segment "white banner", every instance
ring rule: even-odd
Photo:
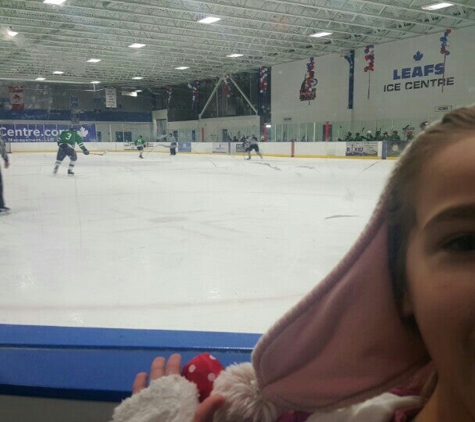
[[[244,153],[246,148],[243,143],[239,143],[231,142],[230,145],[231,149],[230,153],[233,154],[238,153]]]
[[[117,98],[116,89],[114,88],[105,88],[106,108],[117,108]]]
[[[213,143],[212,146],[212,152],[215,153],[222,153],[227,154],[229,151],[229,147],[227,142],[224,142],[220,143]]]
[[[24,91],[22,86],[19,86],[15,87],[9,86],[8,89],[9,89],[10,97],[10,103],[13,111],[14,110],[22,110],[24,109],[24,105],[23,98]]]

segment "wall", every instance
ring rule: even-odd
[[[125,132],[129,132],[131,135],[131,140],[134,140],[141,135],[148,141],[154,140],[153,133],[153,127],[152,122],[111,122],[83,121],[82,124],[86,125],[91,124],[95,124],[97,137],[96,141],[109,142],[115,142],[118,133],[124,139]],[[52,125],[68,125],[70,122],[59,120],[50,120],[46,121],[30,120],[3,120],[0,124],[17,125],[39,125],[43,124]],[[46,147],[31,147],[35,149],[39,148],[43,150],[47,149],[48,150],[54,149],[56,146],[55,142],[51,142],[52,146]],[[31,148],[29,147],[20,147],[23,148]],[[39,144],[44,144],[40,142]]]
[[[156,110],[152,111],[153,133],[153,139],[158,139],[168,134],[168,109],[162,109],[160,110]]]
[[[114,408],[120,403],[95,402],[87,401],[67,400],[49,399],[30,397],[0,396],[0,420],[7,422],[11,421],[20,422],[27,422],[31,421],[40,422],[62,422],[67,420],[69,422],[104,422],[110,420]]]
[[[178,131],[178,140],[183,141],[193,141],[192,136],[192,131],[195,130],[195,141],[202,141],[201,129],[204,129],[204,140],[208,142],[213,141],[222,141],[222,133],[223,129],[227,129],[230,137],[237,136],[239,131],[243,135],[250,135],[254,134],[259,137],[260,131],[260,120],[259,116],[238,116],[240,117],[220,118],[214,118],[198,120],[177,122],[168,122],[168,128],[169,132]]]
[[[351,144],[344,142],[314,142],[310,143],[302,142],[261,142],[259,145],[261,151],[264,156],[285,157],[317,158],[324,157],[347,157],[347,147]],[[243,145],[239,143],[217,142],[180,142],[180,145],[187,144],[193,154],[227,155],[227,151],[231,151],[233,155],[244,155],[245,153],[240,151],[236,152],[236,145]],[[32,142],[11,143],[12,153],[31,152],[52,152],[57,151],[57,146],[54,142]],[[86,145],[90,151],[106,151],[116,152],[131,151],[136,152],[134,147],[122,142],[87,142]],[[372,150],[376,155],[367,157],[376,159],[383,157],[383,142],[374,142],[370,143],[362,142],[357,143],[351,143],[365,150],[364,157],[368,151],[369,146],[372,145]],[[154,143],[153,141],[146,150],[155,153],[169,153],[168,149],[164,148],[159,148],[153,149]],[[220,150],[225,152],[224,154],[213,153],[213,149],[220,144]],[[395,153],[398,150],[393,148],[388,155],[393,156],[398,156],[400,151]],[[169,142],[160,141],[160,145],[169,146]],[[398,143],[398,147],[404,147],[406,142]],[[395,146],[388,142],[388,152],[390,147]],[[355,156],[352,158],[361,158],[361,156]],[[179,148],[178,153],[183,154]]]
[[[23,98],[25,110],[37,109],[38,110],[70,110],[70,96],[77,96],[79,100],[79,109],[85,111],[93,111],[99,105],[102,110],[140,112],[150,112],[152,109],[152,94],[145,92],[139,93],[137,97],[123,96],[120,89],[117,89],[117,109],[106,109],[105,104],[105,97],[103,88],[98,85],[95,92],[92,89],[92,85],[83,85],[79,86],[39,83],[26,82],[21,84],[24,89]],[[8,110],[10,107],[8,86],[14,86],[18,84],[11,82],[0,82],[0,108]],[[100,99],[95,105],[94,101],[95,97]]]
[[[454,85],[445,86],[444,93],[439,85],[415,89],[413,84],[419,84],[444,77],[441,75],[434,75],[433,66],[429,67],[433,71],[425,76],[417,76],[417,66],[427,66],[444,62],[444,57],[440,52],[440,38],[443,32],[375,46],[375,72],[364,73],[364,69],[366,65],[364,49],[355,49],[355,76],[354,109],[348,110],[348,87],[349,65],[342,55],[336,54],[315,58],[315,76],[318,81],[316,88],[316,99],[312,101],[299,101],[299,92],[306,70],[307,59],[272,67],[273,82],[272,87],[272,126],[287,124],[286,128],[280,125],[277,131],[287,131],[287,139],[300,139],[303,132],[296,124],[316,121],[319,125],[316,139],[321,138],[321,125],[328,119],[333,125],[334,140],[339,132],[341,136],[349,130],[359,131],[363,128],[368,129],[399,130],[408,124],[418,129],[419,123],[425,120],[433,121],[442,117],[443,112],[438,110],[440,106],[449,106],[449,109],[472,103],[475,97],[475,73],[467,70],[475,67],[475,57],[472,53],[475,36],[475,27],[453,30],[449,37],[449,47],[450,55],[446,56],[445,75]],[[399,91],[387,91],[387,84],[391,90],[395,83],[400,83]],[[403,72],[409,72],[409,78],[399,79]],[[368,99],[368,89],[370,85],[370,94]]]

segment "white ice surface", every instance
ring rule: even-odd
[[[353,243],[370,216],[393,162],[373,160],[257,158],[246,162],[242,157],[150,154],[140,161],[135,153],[109,153],[104,156],[79,156],[74,178],[66,176],[68,157],[55,178],[52,174],[54,154],[26,153],[11,155],[11,169],[3,170],[6,203],[12,210],[11,215],[0,217],[0,323],[75,326],[247,332],[262,332],[326,275]]]

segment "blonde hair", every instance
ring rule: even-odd
[[[447,114],[441,119],[428,127],[412,141],[398,162],[388,182],[387,195],[383,199],[383,203],[386,208],[388,225],[388,249],[389,267],[393,291],[396,302],[400,310],[407,290],[406,269],[406,258],[409,236],[411,231],[417,223],[413,194],[413,188],[419,177],[422,167],[438,153],[448,146],[453,144],[475,132],[475,105],[455,110]],[[437,382],[438,376],[434,366],[430,365],[412,378],[412,386],[421,391],[422,401],[427,401],[434,392]],[[416,319],[412,316],[403,319],[414,331],[419,332]]]
[[[406,276],[405,272],[407,244],[410,232],[417,224],[414,203],[414,199],[411,194],[420,174],[422,167],[438,153],[446,147],[466,137],[471,132],[475,133],[475,106],[471,106],[457,109],[445,115],[441,120],[434,123],[428,127],[412,141],[399,160],[388,182],[387,195],[383,200],[387,211],[389,264],[393,289],[396,301],[400,307],[406,290]]]

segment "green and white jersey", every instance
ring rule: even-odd
[[[84,152],[87,148],[85,147],[81,137],[73,130],[66,130],[61,133],[60,138],[58,141],[58,145],[65,144],[69,146],[74,149],[76,142],[80,147]]]
[[[140,137],[134,141],[134,144],[139,147],[143,147],[146,143],[145,139],[144,139],[141,137]]]

